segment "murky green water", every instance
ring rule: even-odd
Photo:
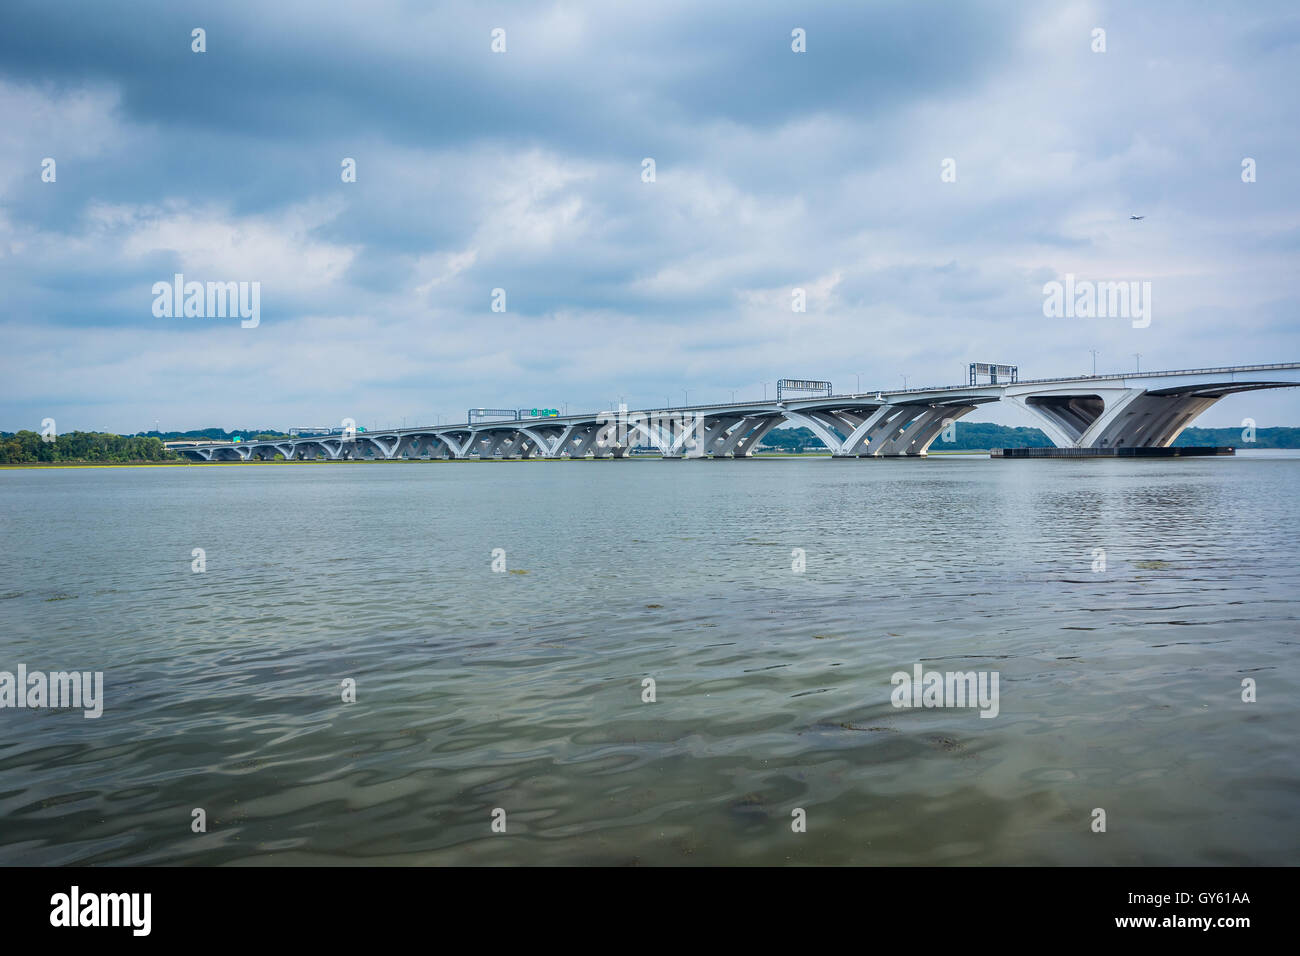
[[[0,471],[0,669],[103,671],[106,703],[98,721],[69,710],[0,710],[0,863],[102,863],[1287,864],[1300,850],[1297,647],[1300,457],[1261,454],[1227,459],[1155,461],[852,461],[407,463]],[[890,675],[920,662],[926,669],[998,672],[999,716],[988,720],[971,708],[895,709]],[[1242,702],[1242,678],[1257,680],[1258,702]],[[193,808],[206,810],[207,833],[191,832]],[[1106,833],[1091,832],[1094,807],[1106,810]],[[205,549],[206,572],[191,571],[193,548]],[[356,680],[357,702],[342,702],[343,680]],[[493,809],[505,810],[506,833],[492,832]],[[806,811],[807,832],[792,832],[794,809]],[[656,702],[643,703],[643,679],[655,680]],[[504,549],[506,572],[492,571],[494,548]],[[806,571],[794,573],[794,548],[805,549]]]

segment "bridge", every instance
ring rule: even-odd
[[[283,459],[393,459],[624,458],[635,446],[647,447],[664,458],[749,458],[769,430],[783,423],[810,428],[836,458],[922,457],[948,425],[986,403],[1005,401],[1029,414],[1057,447],[1082,449],[1165,448],[1200,414],[1224,396],[1238,392],[1300,386],[1300,363],[1283,363],[882,390],[860,393],[629,411],[624,408],[596,413],[418,427],[335,435],[200,445],[176,450],[194,460],[211,462]]]

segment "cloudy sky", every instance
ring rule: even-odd
[[[830,378],[839,390],[960,382],[970,360],[1019,364],[1023,378],[1088,372],[1096,348],[1098,370],[1151,369],[1300,360],[1299,14],[1293,4],[800,2],[509,3],[321,2],[121,3],[7,0],[0,7],[0,427],[134,430],[334,424],[349,416],[368,426],[462,420],[467,406],[602,408],[621,397],[634,407],[758,397],[780,377]],[[1043,284],[1069,274],[1091,281],[1150,281],[1152,320],[1045,318]],[[243,329],[237,318],[155,317],[152,285],[178,273],[193,281],[260,282],[261,324]],[[1232,396],[1201,417],[1199,425],[1300,425],[1300,390]],[[1022,425],[1009,409],[995,407],[971,417]],[[807,312],[792,312],[792,289],[806,289]],[[1255,159],[1257,182],[1242,182],[1242,159]],[[193,28],[206,30],[206,53],[192,52]],[[793,29],[806,30],[806,53],[791,50]],[[343,159],[356,160],[356,182],[342,182]],[[506,312],[492,311],[493,289],[505,289]],[[505,30],[505,53],[492,52],[495,28]],[[44,159],[55,159],[55,182],[42,181]]]

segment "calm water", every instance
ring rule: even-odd
[[[0,710],[0,862],[11,864],[563,863],[654,864],[1285,864],[1300,851],[1297,648],[1300,457],[1260,453],[1229,459],[1162,461],[857,461],[388,463],[0,471],[0,668],[103,670],[106,704],[98,721],[67,710]],[[893,708],[890,675],[920,662],[928,669],[998,671],[1001,711]],[[1241,702],[1242,678],[1258,681],[1258,703]],[[208,833],[190,832],[194,807],[207,810]],[[1107,811],[1107,833],[1090,832],[1093,807]],[[791,832],[793,809],[807,811],[807,833]],[[506,810],[506,834],[491,832],[493,808]],[[206,572],[191,572],[192,548],[206,550]],[[506,573],[492,572],[492,549],[505,548]],[[792,549],[806,549],[806,572],[792,571]],[[644,678],[655,679],[657,702],[642,703]],[[346,678],[356,680],[357,702],[341,701]]]

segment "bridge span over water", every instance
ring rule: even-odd
[[[196,461],[222,461],[330,459],[460,459],[625,457],[634,446],[647,446],[665,458],[704,457],[750,457],[765,435],[781,423],[807,427],[823,441],[834,457],[922,457],[947,425],[988,402],[1006,401],[1028,413],[1057,447],[1085,449],[1168,447],[1199,414],[1226,395],[1238,392],[1300,386],[1300,362],[932,387],[632,411],[621,409],[588,414],[405,428],[339,435],[214,444],[176,449]]]

